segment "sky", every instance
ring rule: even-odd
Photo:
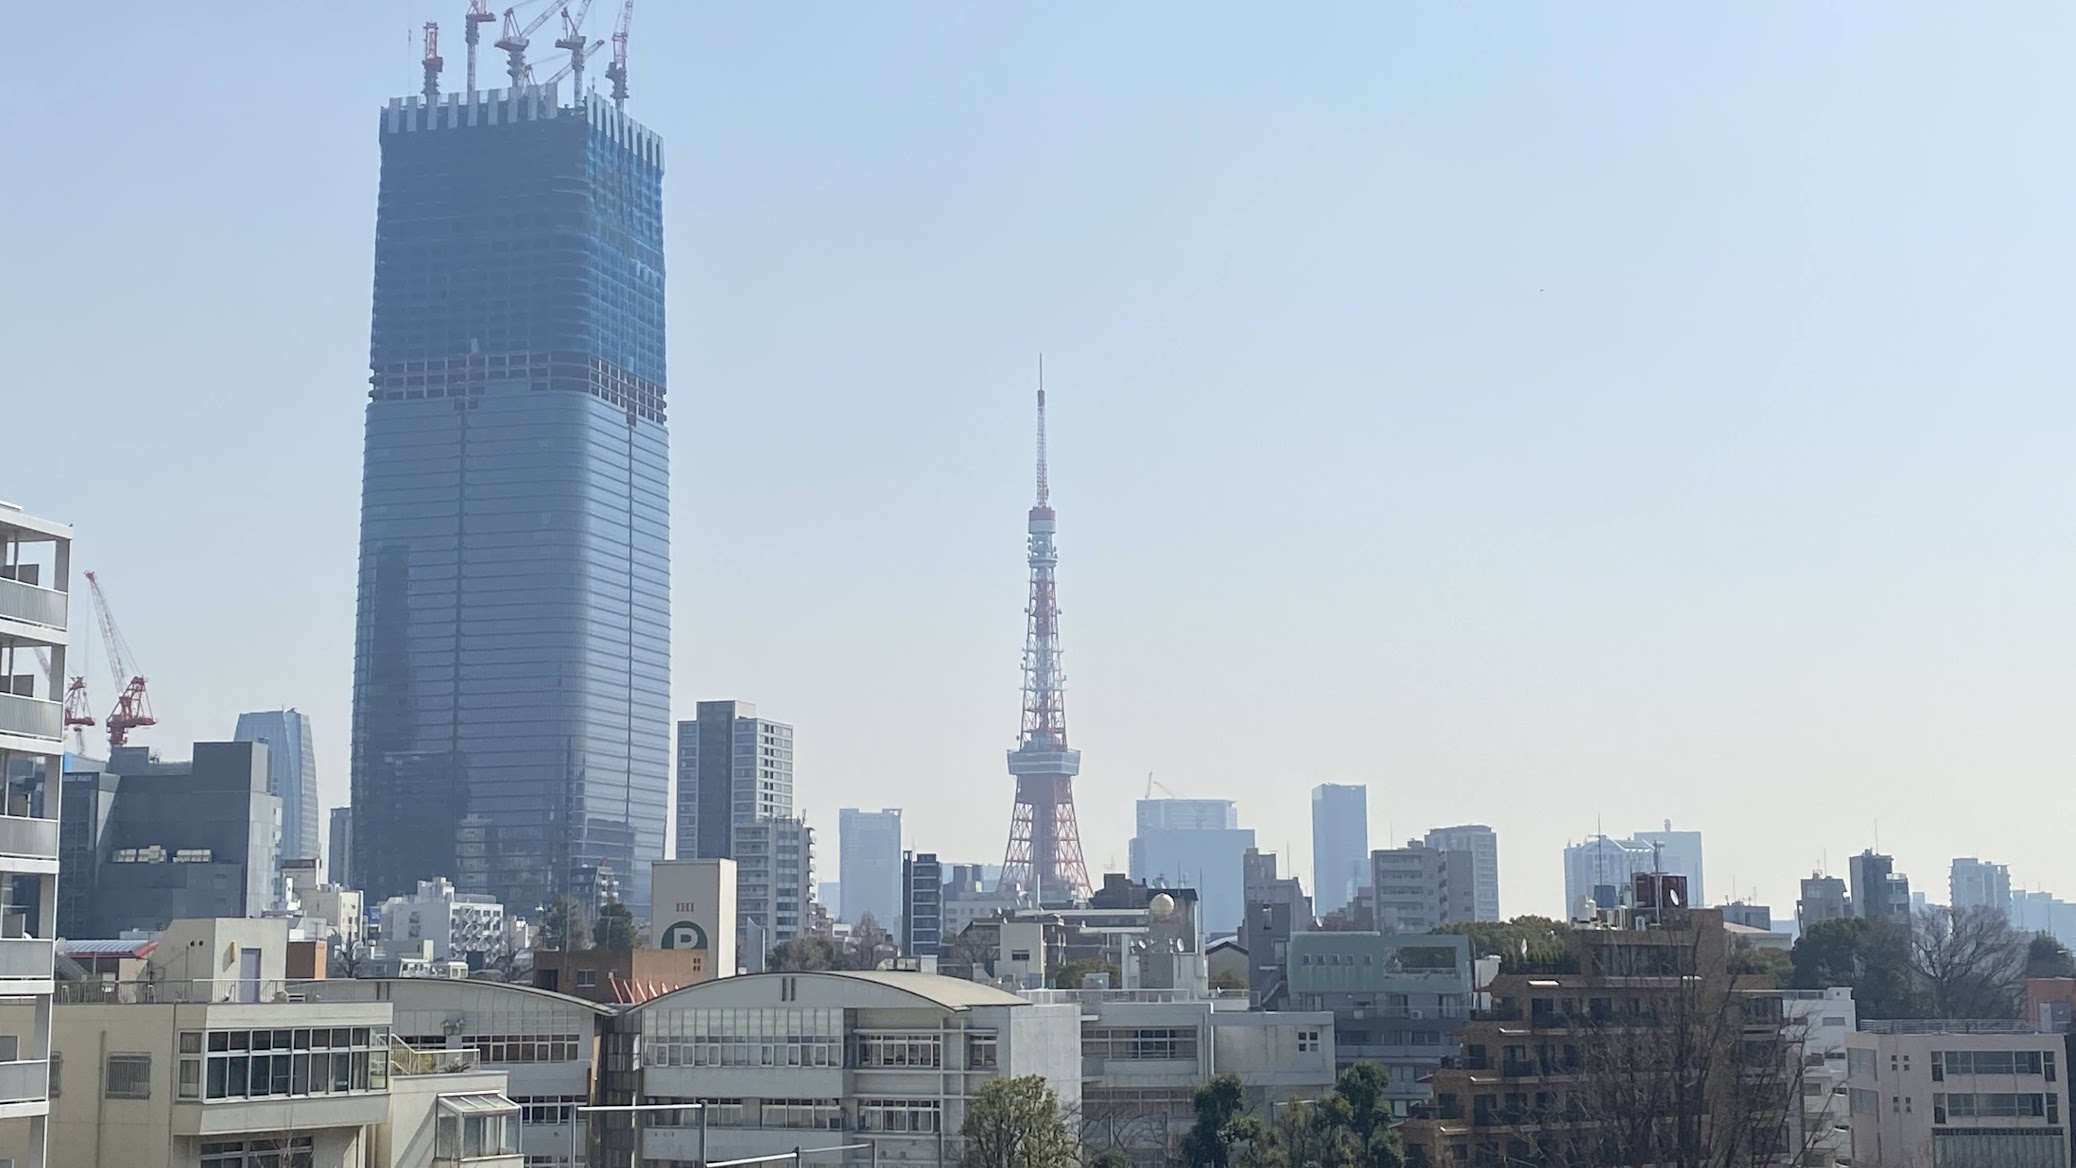
[[[2076,736],[2071,364],[2071,9],[2051,4],[1430,5],[641,3],[634,20],[629,111],[665,138],[673,525],[673,710],[734,697],[798,728],[798,792],[833,880],[837,808],[902,806],[909,847],[998,863],[1011,806],[1035,366],[1045,357],[1077,801],[1090,870],[1119,869],[1148,774],[1180,795],[1236,799],[1242,822],[1309,881],[1309,788],[1324,781],[1368,784],[1373,847],[1459,821],[1497,828],[1505,912],[1559,911],[1561,846],[1599,830],[1703,829],[1711,900],[1739,891],[1791,917],[1797,879],[1876,844],[1938,902],[1954,855],[2009,863],[2015,884],[2076,895],[2064,813]],[[140,737],[171,757],[231,732],[238,711],[292,705],[313,717],[324,803],[345,801],[359,480],[381,104],[418,89],[418,24],[443,22],[450,89],[461,84],[460,0],[166,5],[110,0],[87,28],[68,4],[21,5],[0,119],[4,426],[14,452],[0,497],[77,526],[77,563],[99,571],[161,719]]]

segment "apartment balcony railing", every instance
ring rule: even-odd
[[[0,1062],[0,1103],[32,1102],[47,1099],[49,1091],[49,1067],[47,1061],[38,1059]]]
[[[15,815],[0,815],[0,857],[11,856],[55,860],[59,850],[57,820]]]
[[[0,616],[58,630],[66,629],[68,598],[66,593],[0,577]]]
[[[58,982],[55,999],[62,1004],[273,1004],[302,1003],[310,1000],[309,987],[323,985],[298,979],[172,979],[164,980]]]
[[[0,732],[39,738],[60,739],[62,732],[62,707],[59,702],[30,698],[12,694],[0,694]]]

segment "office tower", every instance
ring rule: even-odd
[[[868,913],[891,936],[899,937],[902,894],[901,812],[898,808],[874,811],[846,808],[839,810],[839,878],[848,922],[855,926],[863,922]]]
[[[1912,904],[1907,877],[1893,872],[1893,858],[1868,849],[1848,860],[1853,915],[1865,918],[1907,922],[1911,917]]]
[[[1846,882],[1838,877],[1814,873],[1811,877],[1802,879],[1796,913],[1798,930],[1805,932],[1812,926],[1823,921],[1846,918],[1852,914]]]
[[[1199,893],[1200,924],[1207,937],[1238,932],[1245,909],[1245,853],[1256,845],[1253,830],[1238,828],[1236,808],[1227,800],[1145,799],[1137,803],[1138,832],[1129,843],[1129,878],[1154,885],[1195,889]]]
[[[1238,827],[1236,806],[1233,801],[1220,799],[1158,798],[1149,797],[1136,802],[1136,829],[1138,833],[1162,830],[1187,831],[1207,831],[1230,830]]]
[[[794,727],[758,717],[753,703],[739,701],[699,701],[694,720],[678,722],[677,851],[679,858],[725,858],[731,855],[733,827],[765,819],[790,817],[794,807]]]
[[[315,754],[308,717],[295,709],[240,714],[232,738],[241,742],[266,742],[269,746],[268,792],[281,800],[282,828],[279,852],[282,861],[317,858],[319,854],[319,816]]]
[[[1372,853],[1370,886],[1377,929],[1387,932],[1428,932],[1444,924],[1463,923],[1476,919],[1476,871],[1473,853],[1436,849],[1419,840],[1409,840],[1403,848],[1377,850]]]
[[[259,917],[272,906],[279,864],[280,800],[268,792],[270,747],[258,742],[195,742],[191,761],[158,761],[146,747],[128,746],[114,749],[107,764],[65,775],[63,797],[68,811],[77,810],[78,832],[70,833],[60,859],[60,881],[87,892],[81,899],[65,898],[64,936],[109,939],[129,930],[158,931],[176,919]]]
[[[648,915],[649,862],[662,856],[668,813],[669,549],[660,139],[606,102],[582,93],[563,105],[553,84],[391,101],[379,120],[381,159],[359,558],[351,774],[356,876],[374,899],[405,893],[439,875],[526,913],[610,876],[637,917]]]
[[[905,852],[902,857],[900,954],[911,957],[936,956],[941,952],[943,920],[943,867],[934,853]]]
[[[1321,914],[1344,909],[1367,876],[1368,845],[1366,789],[1363,785],[1327,784],[1314,787],[1311,796],[1314,905]]]
[[[1602,909],[1628,903],[1634,873],[1653,871],[1656,857],[1649,846],[1636,841],[1596,835],[1564,849],[1565,893],[1566,912],[1574,918],[1579,918],[1587,901]]]
[[[1430,829],[1424,840],[1428,846],[1439,850],[1471,853],[1476,921],[1500,921],[1499,884],[1496,831],[1482,823]]]
[[[814,884],[814,832],[801,818],[788,817],[762,819],[734,826],[732,848],[737,866],[737,920],[739,931],[738,948],[747,972],[762,972],[771,946],[802,935]]]
[[[326,858],[328,883],[343,888],[357,888],[351,861],[352,851],[352,811],[350,807],[335,807],[330,810],[329,831],[329,849]]]
[[[1702,832],[1696,831],[1675,831],[1670,820],[1665,820],[1663,830],[1635,833],[1634,840],[1654,848],[1655,871],[1683,875],[1688,879],[1689,904],[1704,905]]]
[[[1083,860],[1071,786],[1080,766],[1080,751],[1069,748],[1064,711],[1064,682],[1055,581],[1057,554],[1054,544],[1057,517],[1049,502],[1046,453],[1045,398],[1042,382],[1037,394],[1036,500],[1027,517],[1027,544],[1030,581],[1023,669],[1023,714],[1018,746],[1008,754],[1008,769],[1016,781],[1016,795],[999,889],[1023,888],[1044,902],[1070,903],[1090,894],[1091,887]]]
[[[0,879],[6,888],[4,937],[0,944],[0,990],[15,1006],[6,1060],[5,1112],[13,1122],[0,1126],[0,1161],[35,1168],[45,1164],[53,1075],[49,1068],[53,981],[53,946],[58,930],[61,789],[65,731],[74,716],[92,717],[75,703],[68,703],[67,679],[85,673],[83,658],[70,654],[71,527],[29,515],[13,505],[0,502],[0,779],[6,786],[0,805]],[[23,478],[53,479],[58,468],[56,436],[31,428],[15,430],[12,469]],[[0,406],[0,419],[12,411]]]
[[[2008,866],[1969,857],[1952,859],[1950,873],[1950,906],[1956,910],[1973,907],[1990,907],[2007,916],[2012,915],[2012,894]]]

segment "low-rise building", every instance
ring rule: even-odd
[[[1463,935],[1323,931],[1301,933],[1291,939],[1288,973],[1292,1008],[1326,1012],[1334,1020],[1336,1061],[1343,1067],[1362,1060],[1384,1064],[1390,1076],[1386,1094],[1396,1115],[1405,1116],[1412,1105],[1431,1098],[1428,1076],[1461,1053],[1461,1036],[1472,1005],[1474,974],[1468,939]]]
[[[2034,1033],[2027,1023],[2015,1021],[1867,1021],[1847,1039],[1847,1085],[1853,1162],[1857,1165],[1995,1165],[1999,1168],[2067,1168],[2070,1161],[2066,1107],[2067,1062],[2062,1035]]]
[[[1080,1006],[1068,1003],[1042,1004],[981,984],[916,971],[775,973],[726,978],[684,988],[625,1010],[608,1040],[603,1102],[615,1105],[704,1104],[639,1127],[623,1121],[600,1123],[587,1165],[630,1168],[638,1162],[658,1168],[867,1142],[877,1162],[939,1167],[958,1163],[966,1104],[990,1078],[1036,1074],[1047,1081],[1069,1115],[1081,1109]]]
[[[445,877],[418,881],[415,895],[389,897],[380,908],[383,946],[393,955],[418,954],[420,941],[430,945],[431,956],[441,961],[456,959],[478,963],[501,954],[505,941],[505,907],[490,895],[458,892]]]
[[[720,976],[705,949],[616,949],[594,948],[579,950],[535,950],[532,976],[535,987],[603,1004],[632,1004]]]

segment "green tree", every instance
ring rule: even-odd
[[[1182,1151],[1187,1168],[1232,1168],[1258,1162],[1249,1154],[1268,1145],[1267,1130],[1260,1120],[1244,1113],[1244,1090],[1237,1075],[1227,1072],[1197,1086],[1193,1094],[1194,1123],[1182,1140]]]
[[[1887,920],[1853,917],[1818,922],[1805,928],[1791,951],[1792,987],[1804,989],[1851,986],[1860,1018],[1889,1019],[1919,1016],[1919,1005],[1913,978],[1911,929]]]
[[[1393,1130],[1391,1114],[1385,1092],[1388,1082],[1388,1071],[1382,1064],[1361,1061],[1341,1071],[1331,1094],[1321,1105],[1327,1116],[1349,1133],[1361,1164],[1369,1168],[1398,1168],[1406,1161],[1399,1135]]]
[[[582,949],[588,947],[589,934],[582,905],[572,897],[560,896],[548,905],[543,915],[539,947],[550,950]]]
[[[592,928],[592,939],[595,946],[602,949],[633,949],[643,947],[644,942],[631,911],[625,905],[615,902],[602,906]]]
[[[811,935],[782,941],[772,947],[767,955],[766,966],[769,970],[780,972],[799,972],[837,970],[845,968],[845,954],[831,937]]]
[[[2028,944],[2025,973],[2026,978],[2076,978],[2076,957],[2052,935],[2043,932],[2035,934]]]
[[[1443,925],[1433,930],[1437,933],[1466,935],[1469,939],[1472,958],[1496,955],[1508,961],[1551,961],[1563,958],[1565,951],[1559,937],[1564,925],[1554,919],[1536,916],[1521,916],[1505,922],[1456,922]]]
[[[1268,1139],[1260,1154],[1247,1157],[1254,1164],[1277,1168],[1359,1168],[1358,1144],[1330,1099],[1318,1104],[1302,1100],[1272,1108],[1273,1119],[1268,1129]]]
[[[1733,975],[1758,978],[1775,987],[1786,988],[1792,983],[1794,975],[1793,962],[1789,952],[1776,948],[1762,949],[1742,940],[1736,940],[1727,958],[1727,971]]]
[[[1079,1168],[1079,1152],[1060,1114],[1057,1098],[1040,1075],[990,1079],[967,1107],[961,1133],[965,1146],[961,1168]]]

